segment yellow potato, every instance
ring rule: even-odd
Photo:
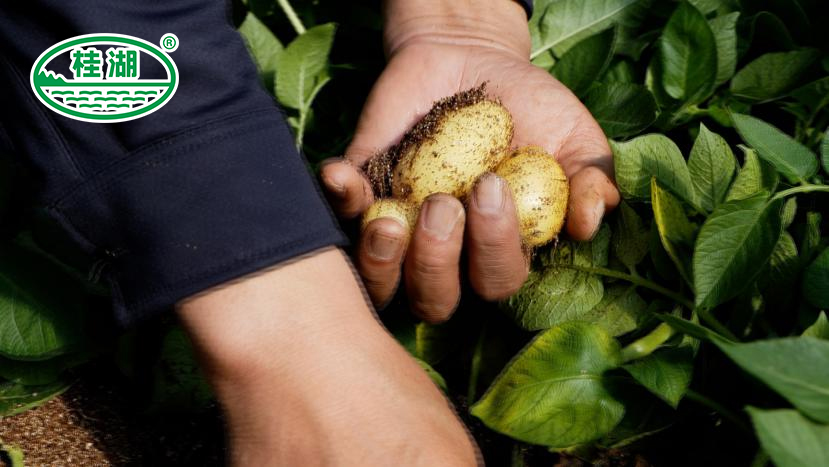
[[[545,244],[556,238],[563,225],[566,211],[569,193],[568,182],[563,170],[554,157],[548,154],[541,148],[529,146],[518,149],[495,169],[495,173],[507,181],[513,194],[514,202],[519,220],[520,230],[524,243],[530,247],[537,247]]]
[[[372,160],[367,169],[376,193],[380,196],[406,199],[418,205],[428,196],[435,193],[446,193],[460,198],[468,193],[480,175],[491,170],[508,156],[513,130],[512,116],[500,103],[487,99],[482,86],[455,95],[437,102],[427,115],[410,130],[399,144]]]
[[[407,201],[391,198],[384,198],[376,201],[364,212],[361,223],[361,230],[365,229],[369,223],[378,218],[391,218],[396,220],[400,223],[410,232],[414,228],[419,211],[419,207]]]

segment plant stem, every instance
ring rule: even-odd
[[[773,196],[772,200],[775,200],[787,197],[798,193],[819,192],[829,192],[829,185],[802,184],[804,185],[795,187],[785,190],[779,192]]]
[[[277,4],[281,7],[287,18],[299,36],[305,33],[306,29],[301,21],[298,16],[296,12],[290,4],[288,0],[277,0]]]
[[[662,323],[645,336],[633,342],[622,349],[621,356],[624,363],[650,355],[653,352],[673,336],[676,332],[671,326],[666,323]]]
[[[707,407],[715,411],[733,423],[739,428],[749,433],[753,433],[752,429],[741,419],[734,412],[715,401],[689,388],[686,391],[685,397],[699,404]]]
[[[635,285],[649,289],[671,299],[687,308],[694,309],[694,304],[684,296],[668,289],[640,276],[626,273],[608,268],[598,267],[581,266],[573,264],[554,264],[554,266],[562,267],[603,276],[615,278],[628,281]]]

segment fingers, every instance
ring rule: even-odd
[[[584,241],[592,239],[598,231],[604,214],[617,206],[620,200],[618,191],[605,170],[595,166],[587,166],[573,175],[570,179],[570,192],[567,223],[567,233],[575,240]]]
[[[327,197],[337,215],[342,218],[354,218],[367,209],[373,201],[373,195],[371,187],[361,170],[353,165],[349,160],[340,158],[330,158],[323,162],[321,168],[321,179],[326,190]]]
[[[413,312],[425,321],[432,323],[442,322],[448,319],[454,311],[460,298],[459,261],[462,246],[465,214],[462,204],[452,196],[445,194],[437,194],[429,197],[423,204],[410,244],[404,267],[404,271],[407,290]]]
[[[372,302],[380,309],[387,304],[394,294],[399,284],[402,264],[409,240],[409,230],[394,219],[388,218],[381,218],[373,221],[363,230],[357,255],[357,267]]]
[[[491,172],[481,177],[472,194],[467,213],[467,246],[469,255],[469,277],[471,284],[481,297],[487,300],[497,300],[505,298],[513,294],[522,286],[528,275],[528,264],[522,249],[518,220],[510,189],[506,181]]]

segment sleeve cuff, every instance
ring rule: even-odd
[[[136,151],[121,162],[99,174],[52,205],[50,210],[77,240],[106,261],[105,273],[112,286],[116,317],[121,324],[128,325],[169,308],[180,300],[214,286],[326,246],[344,245],[346,241],[307,167],[294,148],[292,139],[277,109],[270,109],[229,118],[172,137]]]

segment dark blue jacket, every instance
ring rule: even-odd
[[[112,288],[116,315],[124,325],[168,307],[185,297],[224,282],[319,248],[346,242],[306,166],[295,149],[288,129],[274,101],[262,88],[242,40],[231,25],[229,3],[222,0],[26,0],[4,2],[0,14],[0,137],[32,170],[37,188],[38,201],[87,253],[106,260],[106,274]],[[112,32],[138,37],[156,44],[165,33],[176,33],[180,47],[172,53],[181,79],[176,94],[163,108],[143,118],[121,123],[92,123],[73,120],[53,112],[36,100],[28,81],[34,59],[54,44],[75,35]]]

